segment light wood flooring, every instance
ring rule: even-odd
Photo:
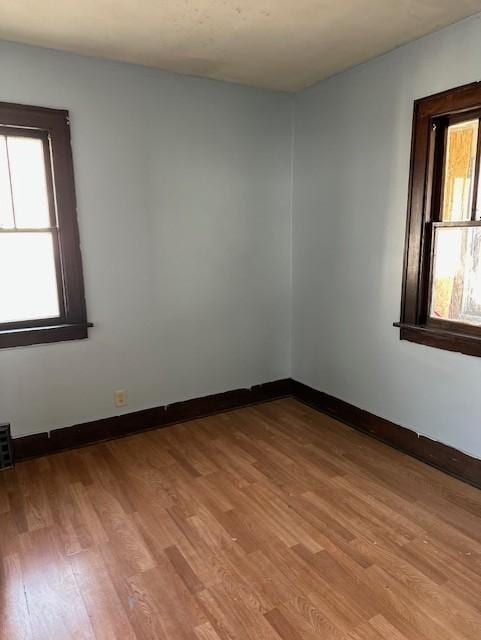
[[[481,640],[481,492],[354,431],[293,400],[285,399],[20,464],[13,471],[0,472],[0,636],[2,640],[135,640],[441,640]]]

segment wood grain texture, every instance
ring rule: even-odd
[[[0,474],[0,578],[1,582],[0,639],[64,640],[77,639],[117,640],[480,640],[481,624],[481,492],[352,429],[293,399],[283,399],[113,441],[24,462]]]

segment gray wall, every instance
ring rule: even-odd
[[[0,100],[70,109],[80,228],[89,319],[96,324],[89,340],[0,351],[0,421],[10,421],[16,436],[120,413],[113,405],[113,389],[127,389],[129,411],[285,377],[290,369],[290,201],[291,97],[207,80],[172,75],[148,69],[0,42]]]
[[[481,458],[481,359],[399,341],[399,331],[391,326],[399,318],[413,100],[481,78],[481,19],[477,16],[333,78],[296,97],[293,250],[293,378]]]

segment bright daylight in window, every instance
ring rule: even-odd
[[[49,200],[48,178],[46,160],[49,156],[44,146],[49,144],[46,137],[2,134],[0,129],[0,324],[60,317],[60,313],[55,252],[55,215]]]
[[[434,224],[434,241],[431,308],[431,317],[474,325],[481,325],[481,227],[476,225],[480,215],[481,194],[476,194],[477,158],[479,127],[478,118],[450,125],[447,129],[441,212],[441,224]],[[444,227],[442,223],[449,223]]]

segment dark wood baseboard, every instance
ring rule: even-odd
[[[419,435],[414,431],[391,422],[367,411],[296,381],[291,381],[291,395],[310,406],[352,427],[426,463],[469,484],[481,489],[481,460],[463,453],[449,446]]]
[[[15,461],[19,461],[129,435],[223,412],[284,397],[292,397],[354,428],[469,484],[481,489],[481,461],[444,444],[419,435],[415,432],[292,379],[284,379],[243,389],[239,389],[103,419],[13,439]]]
[[[291,395],[291,379],[285,379],[254,386],[250,388],[232,390],[225,392],[107,418],[17,438],[13,439],[14,455],[16,462],[44,455],[130,435],[137,433],[219,413],[234,409]]]

